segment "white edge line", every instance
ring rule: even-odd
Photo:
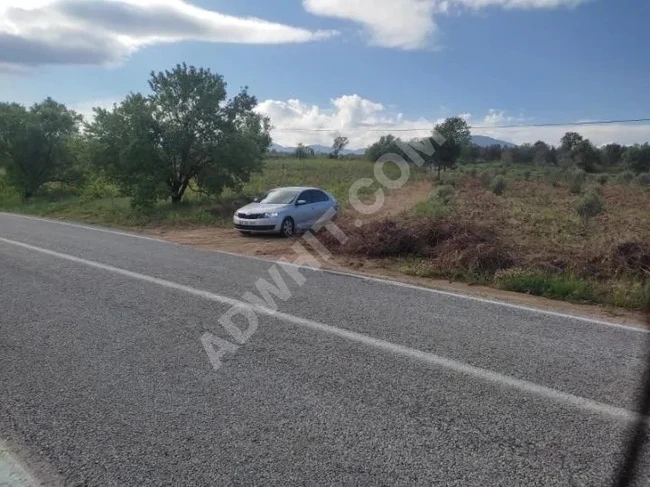
[[[511,303],[504,301],[469,295],[406,283],[398,281],[351,272],[328,269],[317,269],[307,266],[285,263],[281,265],[290,266],[304,270],[357,278],[369,281],[446,296],[462,299],[534,313],[566,319],[616,328],[623,330],[647,334],[650,330],[639,326],[632,326],[576,315]],[[180,246],[179,244],[166,240],[154,238],[126,232],[112,230],[104,228],[84,225],[43,218],[12,213],[0,212],[0,215],[4,215],[49,223],[58,224],[83,229],[156,242],[171,245]],[[234,257],[259,261],[271,264],[279,264],[277,260],[214,249],[209,249],[210,252],[217,253]]]
[[[51,219],[18,214],[12,213],[0,212],[0,215],[13,217],[30,220],[56,224],[93,231],[112,234],[161,243],[176,245],[172,242],[166,241],[166,240],[149,237],[133,233],[107,229],[100,227],[91,226],[67,222]]]
[[[170,281],[58,252],[7,239],[0,237],[0,242],[33,251],[53,257],[87,266],[192,295],[214,302],[234,307],[251,309],[257,313],[279,319],[296,325],[332,335],[400,356],[469,376],[488,382],[552,400],[556,402],[613,419],[627,421],[637,421],[641,415],[632,411],[554,389],[531,382],[436,355],[376,338],[360,333],[336,327],[263,307]]]
[[[41,485],[36,479],[35,477],[17,457],[11,453],[7,445],[0,439],[0,478],[5,477],[9,479],[9,484],[7,485],[18,487],[35,487]]]

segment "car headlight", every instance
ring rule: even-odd
[[[265,213],[263,214],[263,218],[273,218],[278,217],[279,214],[276,212],[274,213]]]

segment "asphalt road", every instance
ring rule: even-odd
[[[608,485],[632,418],[646,332],[374,280],[302,269],[306,281],[299,286],[285,269],[279,271],[292,296],[277,302],[279,313],[254,307],[259,326],[247,342],[223,355],[221,367],[216,371],[200,338],[206,335],[237,343],[219,319],[249,292],[259,295],[256,284],[260,277],[272,282],[267,261],[194,249],[118,233],[0,214],[0,436],[46,485],[464,485]],[[650,462],[645,461],[639,485],[650,485]],[[240,316],[232,321],[244,331],[249,323]]]

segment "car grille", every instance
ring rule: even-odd
[[[263,218],[264,215],[262,214],[252,214],[248,215],[244,213],[238,213],[237,216],[238,218],[250,220],[254,220]]]
[[[271,231],[275,229],[275,225],[259,225],[255,226],[245,225],[241,225],[235,224],[237,225],[234,225],[237,230],[242,230],[252,232],[267,231]]]

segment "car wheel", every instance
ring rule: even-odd
[[[286,237],[292,237],[295,233],[295,225],[294,220],[290,217],[283,219],[283,221],[281,227],[281,234]]]

